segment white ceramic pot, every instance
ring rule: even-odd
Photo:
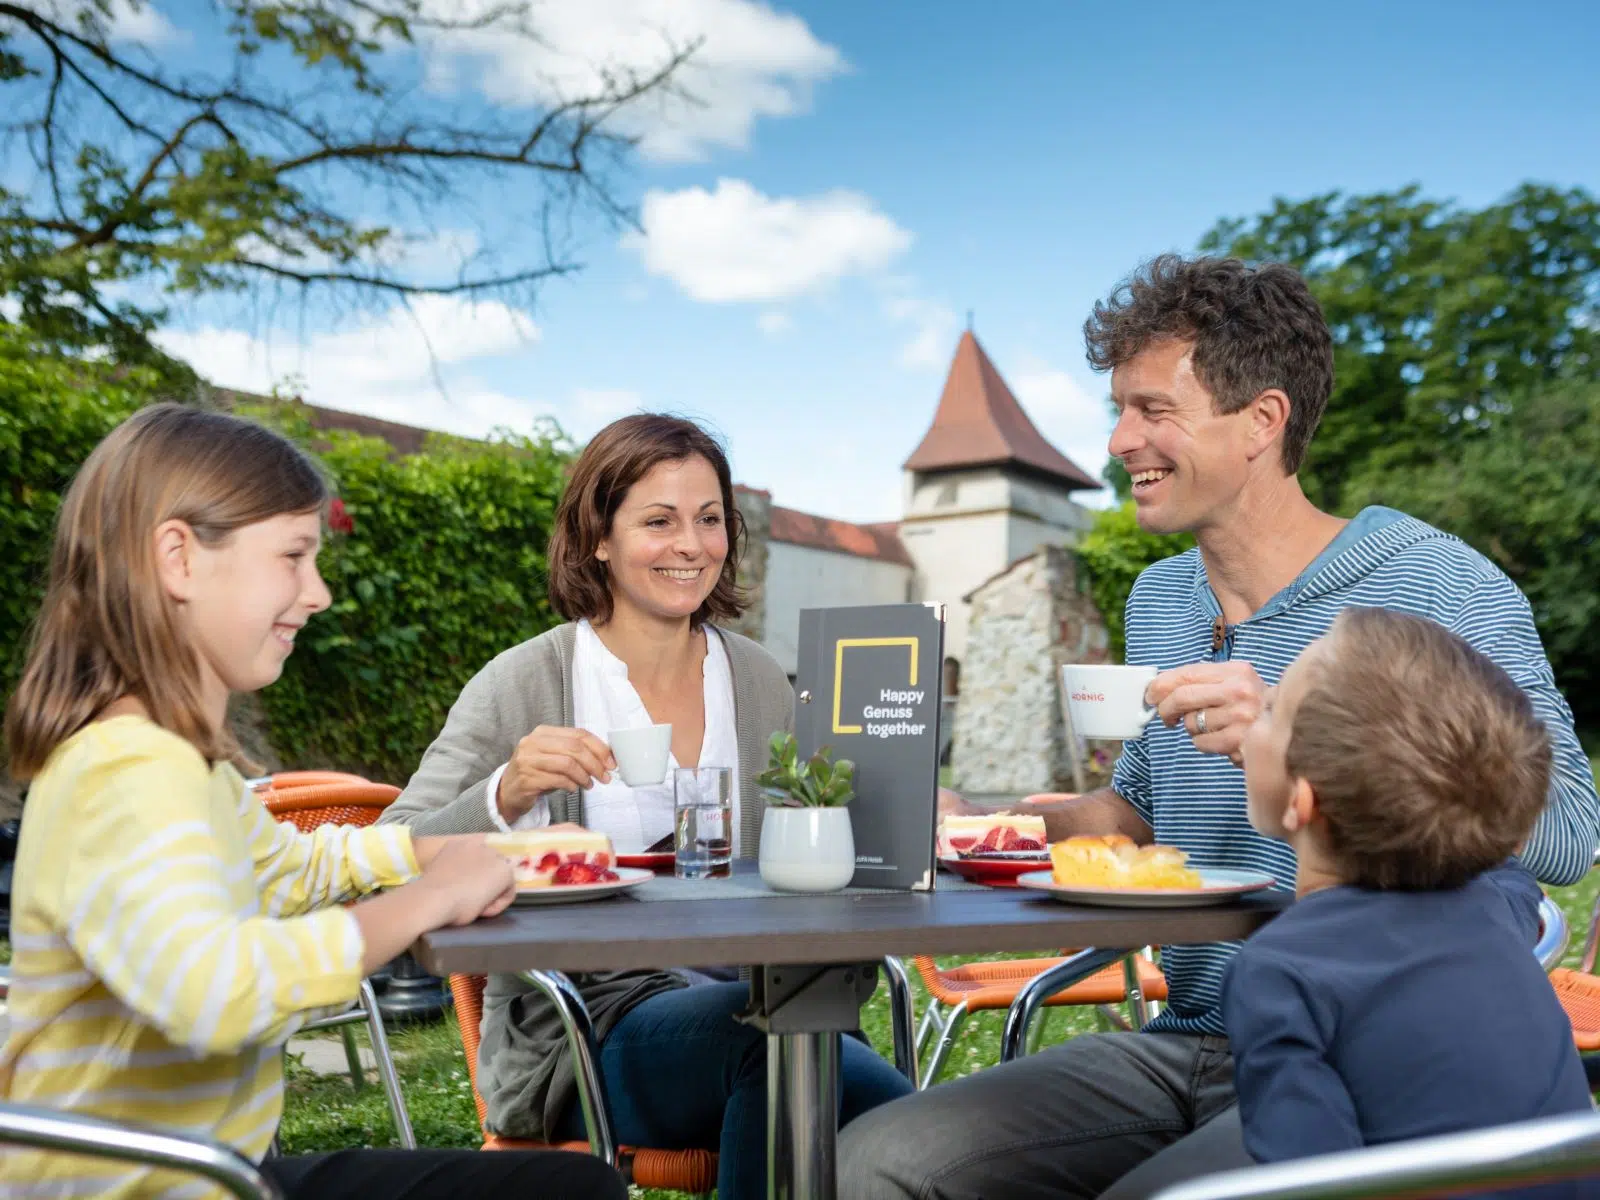
[[[758,854],[760,875],[769,888],[789,892],[832,892],[848,885],[855,871],[855,849],[848,807],[768,807],[764,815]]]

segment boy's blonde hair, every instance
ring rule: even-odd
[[[1311,783],[1326,826],[1328,847],[1345,882],[1369,888],[1421,890],[1455,887],[1511,855],[1527,839],[1545,803],[1551,760],[1549,736],[1526,695],[1503,670],[1457,636],[1431,621],[1383,609],[1353,608],[1336,619],[1324,652],[1308,663],[1310,679],[1294,716],[1287,756],[1288,772]]]
[[[316,511],[329,495],[321,473],[306,455],[278,434],[235,416],[172,404],[144,408],[112,431],[86,459],[66,493],[57,521],[46,594],[36,622],[24,671],[7,709],[5,728],[12,774],[24,782],[37,774],[53,750],[121,696],[135,696],[159,725],[189,740],[212,762],[238,755],[228,729],[212,729],[202,707],[199,659],[178,624],[176,607],[158,579],[153,533],[165,520],[182,519],[208,547],[222,544],[237,529],[278,515]]]

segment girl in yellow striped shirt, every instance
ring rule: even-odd
[[[239,755],[224,720],[229,695],[273,683],[305,622],[331,602],[315,565],[328,491],[315,466],[289,442],[259,426],[219,413],[165,404],[143,410],[114,430],[85,462],[62,503],[45,599],[24,673],[5,716],[11,773],[31,782],[14,871],[9,1031],[0,1056],[0,1099],[216,1138],[261,1161],[282,1114],[282,1046],[307,1020],[353,1003],[361,979],[430,930],[500,912],[515,894],[509,865],[477,837],[415,838],[402,826],[324,828],[309,836],[272,821],[230,761]],[[291,1196],[481,1200],[499,1190],[520,1197],[625,1198],[621,1177],[598,1159],[564,1152],[356,1151],[265,1160],[263,1170]],[[0,1150],[0,1193],[8,1197],[184,1197],[220,1195],[216,1187],[173,1173],[11,1148]],[[390,890],[346,908],[339,903],[378,889]]]

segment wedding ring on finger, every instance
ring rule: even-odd
[[[1206,709],[1197,710],[1195,719],[1196,735],[1201,736],[1206,735],[1208,731],[1207,716]]]

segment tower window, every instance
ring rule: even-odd
[[[939,506],[950,505],[956,503],[959,491],[958,484],[954,482],[946,482],[940,489],[935,498],[935,504]]]

